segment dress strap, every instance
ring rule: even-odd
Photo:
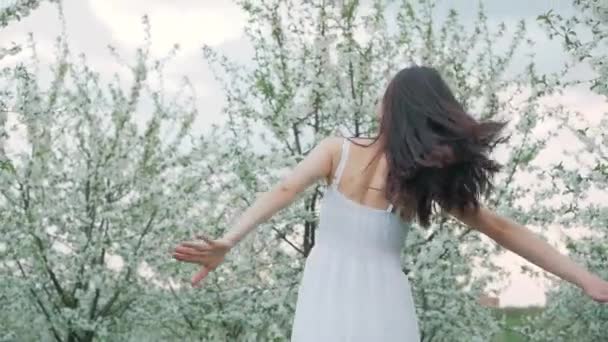
[[[343,173],[348,157],[349,149],[350,145],[348,139],[344,137],[341,149],[341,154],[339,162],[331,186],[337,189]],[[388,208],[387,206],[386,212],[391,213],[393,209],[393,204],[389,202]]]
[[[349,149],[348,139],[344,138],[342,145],[341,152],[341,154],[338,166],[336,170],[336,173],[333,180],[332,185],[337,189],[339,183],[345,166],[348,155]]]

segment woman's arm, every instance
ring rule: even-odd
[[[324,139],[299,163],[279,182],[268,192],[259,193],[253,204],[242,213],[234,222],[231,226],[233,228],[222,236],[221,240],[228,242],[232,247],[240,241],[251,231],[260,224],[270,219],[273,215],[293,202],[297,197],[297,195],[320,179],[328,178],[332,169],[332,158],[337,149],[339,149],[341,138],[330,137]]]
[[[608,283],[576,263],[566,255],[562,254],[556,249],[542,239],[536,234],[527,228],[495,213],[481,205],[478,211],[469,209],[463,212],[452,210],[450,214],[470,227],[477,230],[491,238],[499,244],[545,270],[579,287],[599,301],[608,301]]]
[[[173,251],[173,257],[177,260],[201,265],[200,270],[192,277],[191,282],[193,286],[197,286],[209,273],[223,262],[226,254],[251,231],[260,224],[266,221],[281,209],[293,202],[297,195],[318,180],[324,178],[328,179],[331,173],[333,156],[339,146],[340,138],[330,137],[323,140],[296,166],[279,182],[270,191],[259,194],[252,205],[239,216],[231,226],[232,228],[219,239],[212,239],[204,235],[198,236],[202,241],[185,241],[179,244]]]

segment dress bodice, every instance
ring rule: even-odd
[[[403,221],[393,210],[392,203],[385,209],[374,208],[355,201],[349,198],[339,190],[339,183],[346,165],[350,143],[348,139],[344,139],[339,163],[333,180],[326,190],[321,204],[319,228],[316,235],[315,246],[332,248],[337,251],[345,249],[357,249],[359,255],[366,255],[369,251],[376,255],[385,255],[398,262],[405,238],[410,228],[410,224]]]

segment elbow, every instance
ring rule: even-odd
[[[275,190],[276,194],[282,198],[289,199],[293,199],[297,197],[298,193],[297,189],[287,184],[283,183],[280,183]]]

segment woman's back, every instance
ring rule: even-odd
[[[342,142],[338,160],[332,173],[332,179],[327,188],[321,205],[319,226],[316,237],[315,246],[331,248],[334,253],[351,253],[353,248],[360,249],[356,256],[363,256],[365,251],[372,253],[379,253],[385,256],[390,255],[391,262],[398,267],[400,251],[408,230],[410,226],[399,218],[397,214],[393,212],[393,205],[386,200],[381,189],[384,176],[383,158],[378,158],[366,171],[362,171],[370,161],[375,152],[373,147],[361,147],[354,144],[345,138]]]
[[[345,167],[340,180],[339,191],[356,202],[369,207],[376,208],[387,208],[390,203],[385,199],[383,189],[385,185],[387,169],[386,158],[382,155],[372,161],[378,150],[379,142],[369,145],[371,140],[362,138],[351,138],[355,143],[347,141],[349,139],[342,139],[341,146],[345,148],[344,144],[348,144],[347,156],[344,161]],[[340,160],[343,156],[343,149],[340,153],[336,153],[334,157],[334,167],[331,175],[335,177]],[[365,168],[369,163],[369,168]],[[365,145],[360,146],[356,144]]]
[[[332,171],[332,179],[326,191],[321,205],[319,226],[316,233],[315,244],[307,258],[302,281],[300,285],[291,341],[315,341],[324,342],[347,341],[351,342],[362,341],[419,341],[419,333],[410,283],[401,270],[400,253],[409,227],[393,211],[393,206],[383,198],[383,192],[366,188],[382,186],[382,161],[370,166],[369,172],[360,173],[370,160],[373,151],[362,148],[356,149],[352,143],[344,138],[339,158]]]

